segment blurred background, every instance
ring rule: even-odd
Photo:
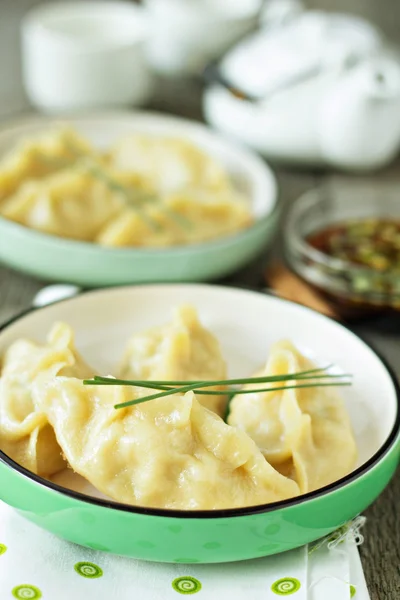
[[[348,12],[366,18],[374,23],[395,41],[400,41],[400,35],[399,25],[400,21],[400,4],[395,0],[382,0],[378,2],[373,0],[309,0],[304,3],[310,8],[314,8],[331,11],[335,11]]]
[[[11,110],[14,112],[27,106],[27,101],[23,90],[21,72],[21,56],[19,30],[22,17],[29,9],[42,3],[40,0],[0,0],[0,42],[2,51],[0,53],[0,71],[1,75],[0,96],[0,115]],[[305,0],[304,4],[306,8],[330,11],[350,13],[364,18],[370,21],[380,29],[391,41],[400,43],[400,2],[393,0]],[[56,3],[63,0],[52,0]]]

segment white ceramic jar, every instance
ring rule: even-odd
[[[145,47],[149,31],[147,16],[141,7],[124,1],[100,2],[74,1],[41,5],[28,13],[22,24],[22,47],[24,84],[30,100],[37,107],[48,112],[58,112],[108,107],[137,106],[147,100],[151,87],[151,78],[145,57]]]

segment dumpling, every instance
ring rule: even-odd
[[[22,186],[15,195],[11,196],[3,205],[1,212],[5,217],[24,225],[47,233],[77,240],[92,241],[100,229],[125,206],[125,199],[119,190],[114,188],[101,177],[96,177],[90,170],[74,168],[61,171],[44,179],[30,182]]]
[[[68,128],[62,128],[30,140],[24,140],[8,155],[0,162],[0,204],[7,197],[16,192],[20,185],[27,181],[39,179],[64,168],[83,156],[95,154],[89,143],[72,130]]]
[[[0,383],[0,448],[15,461],[31,471],[40,475],[48,476],[65,467],[65,462],[53,431],[44,412],[36,409],[32,396],[32,384],[40,373],[50,378],[58,374],[83,378],[93,375],[93,370],[87,366],[75,349],[72,330],[66,324],[58,323],[51,329],[46,345],[39,345],[27,340],[19,340],[12,344],[4,355]]]
[[[110,164],[115,168],[122,171],[130,171],[138,174],[144,178],[158,193],[163,194],[190,187],[218,190],[230,189],[230,182],[223,168],[213,159],[190,142],[182,139],[147,135],[132,135],[119,141],[111,151],[109,157]]]
[[[192,243],[201,242],[233,234],[250,226],[254,220],[249,204],[243,195],[233,190],[224,190],[212,193],[207,190],[186,189],[164,197],[164,203],[170,213],[178,215],[187,225],[183,228],[185,233],[185,243]]]
[[[180,243],[184,243],[185,233],[184,225],[178,220],[179,215],[175,217],[166,211],[159,205],[150,203],[146,206],[142,206],[139,211],[131,208],[126,208],[109,221],[96,237],[95,241],[104,246],[117,247],[141,247],[156,248],[172,246]]]
[[[202,242],[235,233],[249,226],[253,220],[249,205],[240,194],[233,191],[211,192],[207,190],[186,189],[179,192],[172,193],[158,198],[157,202],[152,201],[142,204],[140,212],[127,208],[108,224],[99,234],[95,241],[108,246],[127,246],[164,247]]]
[[[215,336],[200,323],[195,308],[190,306],[182,306],[176,311],[172,322],[135,335],[129,340],[118,375],[123,379],[146,380],[174,380],[181,381],[222,380],[226,379],[226,364],[222,356],[219,343]],[[199,399],[202,405],[222,416],[226,413],[227,395],[199,395]],[[206,389],[214,389],[223,391],[223,386]]]
[[[228,423],[247,432],[255,442],[268,461],[281,472],[294,478],[298,483],[302,493],[317,489],[341,478],[354,468],[357,457],[357,450],[349,418],[344,403],[334,388],[324,387],[314,387],[273,392],[255,393],[235,396],[231,402]],[[289,374],[315,368],[314,364],[306,358],[289,342],[280,342],[273,347],[265,369],[256,376],[268,375]],[[261,384],[250,384],[253,389],[259,388]]]
[[[176,509],[214,509],[262,504],[295,496],[298,492],[297,484],[279,473],[266,461],[254,443],[245,433],[227,425],[216,415],[200,405],[193,393],[168,397],[117,410],[113,405],[136,397],[134,388],[113,386],[85,386],[78,379],[58,377],[51,380],[37,379],[34,385],[34,395],[37,403],[46,414],[56,433],[57,439],[71,467],[105,495],[121,502],[143,506]]]

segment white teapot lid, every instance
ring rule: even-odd
[[[315,74],[322,70],[332,68],[350,57],[354,60],[373,54],[381,44],[381,39],[377,30],[363,19],[343,14],[330,14],[318,11],[305,11],[284,21],[282,25],[273,27],[267,26],[239,43],[221,62],[221,73],[229,83],[251,96],[261,98],[284,86],[295,78]]]

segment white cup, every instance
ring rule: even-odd
[[[148,9],[152,25],[148,46],[148,55],[149,61],[155,70],[166,75],[198,74],[210,60],[217,59],[236,42],[256,27],[262,4],[262,0],[145,0],[145,5]]]
[[[77,1],[72,2],[44,4],[30,11],[24,19],[22,25],[23,74],[25,88],[31,102],[39,108],[48,112],[59,112],[111,107],[136,106],[146,101],[151,91],[151,78],[145,55],[145,46],[149,32],[147,16],[142,8],[131,3],[120,1],[98,2]]]

